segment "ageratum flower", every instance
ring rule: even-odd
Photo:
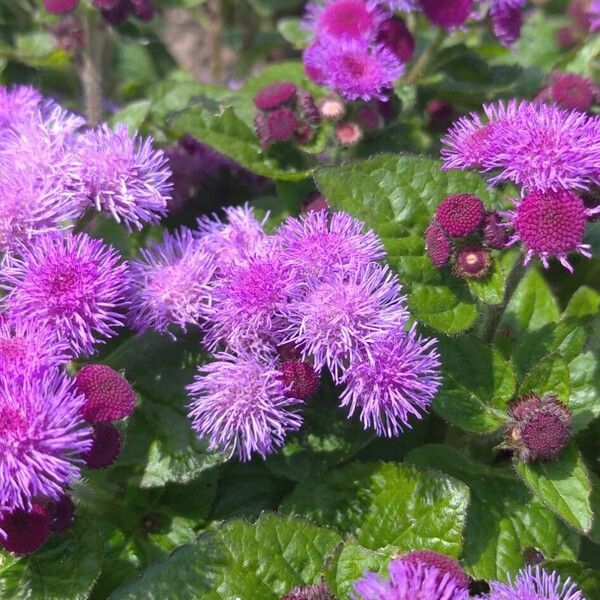
[[[130,134],[126,126],[121,124],[112,131],[105,124],[78,137],[77,150],[82,165],[81,172],[86,194],[97,210],[110,213],[117,222],[123,222],[129,230],[133,228],[141,229],[145,223],[158,223],[166,213],[172,189],[171,176],[168,160],[163,151],[153,147],[153,139]]]
[[[429,550],[414,550],[403,555],[398,559],[405,563],[417,564],[421,563],[427,567],[435,567],[439,572],[440,581],[447,573],[453,578],[458,586],[466,590],[469,588],[469,578],[458,561],[441,553]]]
[[[361,99],[367,101],[374,99],[382,100],[386,98],[386,92],[392,87],[395,80],[399,78],[405,68],[394,52],[382,44],[371,44],[367,41],[358,39],[323,37],[305,50],[303,58],[307,74],[316,82],[337,91],[348,100],[356,100]]]
[[[337,271],[323,281],[313,278],[298,285],[294,295],[288,307],[288,322],[286,343],[292,342],[301,350],[304,361],[312,357],[317,372],[326,366],[330,370],[335,381],[339,382],[350,360],[360,352],[371,358],[370,345],[380,332],[400,327],[406,322],[407,314],[399,282],[388,268],[372,262],[348,272]]]
[[[493,32],[497,39],[504,45],[509,46],[518,40],[523,22],[523,16],[522,12],[527,0],[491,0],[490,11]]]
[[[410,600],[414,599],[433,600],[468,600],[469,592],[449,573],[444,574],[435,567],[421,562],[413,563],[397,559],[389,563],[389,581],[374,573],[367,573],[354,584],[354,590],[351,596],[353,600]]]
[[[7,128],[17,126],[22,122],[30,118],[36,113],[38,106],[42,100],[42,97],[38,90],[30,86],[24,85],[16,85],[9,88],[5,86],[0,86],[0,140],[5,133],[4,129]]]
[[[166,232],[161,243],[154,243],[148,248],[141,250],[142,260],[130,262],[131,284],[129,320],[135,330],[142,332],[148,329],[154,329],[160,332],[168,332],[169,326],[176,325],[184,329],[189,325],[198,324],[210,299],[211,291],[211,282],[215,269],[213,257],[189,229],[183,228],[173,234]]]
[[[281,373],[277,370],[274,359],[266,357],[260,358],[244,353],[238,356],[227,353],[218,353],[215,361],[200,367],[193,383],[187,387],[191,401],[189,414],[194,428],[200,437],[209,439],[209,450],[217,449],[229,456],[237,455],[241,461],[248,461],[255,452],[263,458],[283,445],[287,433],[300,429],[302,419],[298,411],[301,400],[288,397]]]
[[[325,277],[334,270],[351,270],[355,267],[382,259],[385,255],[382,243],[373,230],[365,230],[365,224],[344,212],[335,212],[331,214],[324,210],[310,212],[299,218],[289,217],[277,232],[277,237],[282,249],[283,260],[304,276]]]
[[[349,367],[342,378],[345,388],[340,398],[341,406],[349,407],[349,416],[360,410],[360,418],[365,428],[374,428],[377,435],[389,437],[399,436],[404,427],[410,427],[409,422],[410,417],[421,418],[423,413],[428,409],[441,384],[440,363],[439,356],[435,348],[435,340],[423,338],[417,335],[414,327],[407,332],[397,328],[381,334],[373,339],[362,353],[356,353],[351,360]]]
[[[328,36],[334,39],[340,39],[369,40],[374,36],[384,15],[379,11],[377,6],[364,0],[327,0],[323,2],[312,2],[306,5],[306,13],[303,21],[306,28],[313,33],[317,39]]]
[[[121,263],[118,254],[112,247],[83,234],[68,234],[64,235],[54,234],[39,235],[35,244],[20,247],[19,254],[8,255],[0,272],[3,280],[1,287],[9,292],[2,300],[12,322],[29,321],[49,326],[58,338],[66,340],[75,355],[88,355],[93,352],[95,344],[115,335],[115,328],[123,325],[124,318],[119,309],[126,307],[126,295],[128,283],[126,265]]]
[[[27,322],[8,323],[3,315],[0,324],[0,373],[9,377],[27,377],[40,374],[45,370],[65,364],[69,359],[68,344],[63,340],[58,339],[52,330],[39,323]]]
[[[496,581],[490,582],[491,590],[487,600],[585,600],[583,594],[569,578],[563,581],[559,575],[555,572],[550,573],[537,566],[521,570],[513,581],[507,584]]]
[[[91,446],[91,430],[84,422],[80,412],[84,398],[74,391],[72,381],[66,376],[56,370],[50,370],[39,376],[18,379],[0,374],[0,511],[18,508],[28,510],[35,499],[59,499],[67,486],[79,478],[80,455]]]
[[[520,201],[515,201],[515,209],[504,213],[515,232],[507,244],[523,243],[526,251],[525,265],[535,256],[539,256],[545,268],[548,268],[549,258],[554,257],[572,273],[573,269],[567,258],[570,253],[576,253],[591,258],[590,245],[583,243],[587,219],[597,213],[600,209],[586,209],[583,200],[578,196],[568,191],[550,192],[532,192]]]
[[[222,269],[230,265],[244,262],[248,256],[257,254],[267,238],[263,227],[265,221],[260,222],[255,217],[252,208],[247,204],[243,206],[229,207],[224,208],[226,222],[222,221],[217,215],[204,216],[197,220],[198,233],[202,243],[209,253],[214,255],[217,268]]]

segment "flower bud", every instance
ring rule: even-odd
[[[452,254],[452,247],[450,239],[441,227],[438,222],[434,219],[425,232],[425,242],[427,253],[435,267],[440,268],[447,264]]]
[[[40,503],[34,503],[29,511],[19,508],[0,514],[0,531],[5,531],[5,538],[0,534],[0,546],[9,552],[19,555],[29,554],[36,551],[44,545],[50,534],[50,517],[47,507]]]
[[[72,11],[76,8],[79,3],[79,0],[44,0],[43,4],[45,9],[50,13],[60,15],[68,13]]]
[[[484,207],[482,201],[476,196],[469,194],[457,194],[445,198],[438,206],[436,212],[437,221],[447,234],[453,237],[462,237],[475,233],[479,227],[484,216]]]
[[[287,390],[287,397],[297,398],[301,400],[307,400],[315,395],[320,383],[320,379],[318,374],[311,365],[303,361],[297,360],[288,360],[283,363],[280,368],[282,375],[282,379]]]
[[[484,277],[489,271],[491,267],[491,259],[489,251],[481,246],[477,245],[470,245],[460,248],[456,253],[453,268],[454,274],[463,279],[479,279]]]
[[[350,121],[346,121],[337,124],[335,128],[335,136],[339,143],[345,146],[352,146],[358,143],[363,138],[363,131],[358,123]]]
[[[119,454],[121,449],[121,437],[119,432],[114,426],[109,424],[101,423],[94,425],[93,440],[91,447],[82,457],[89,469],[100,469],[108,467],[115,461]]]

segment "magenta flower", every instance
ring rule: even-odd
[[[389,581],[374,573],[367,573],[354,584],[354,591],[350,598],[354,600],[401,600],[415,599],[432,600],[468,600],[469,596],[468,590],[461,586],[450,573],[443,574],[435,567],[420,562],[416,563],[407,562],[400,559],[395,559],[389,565]]]
[[[342,38],[321,37],[304,52],[303,60],[308,75],[318,83],[337,91],[348,100],[359,100],[385,99],[387,90],[393,86],[394,81],[400,77],[404,68],[397,56],[389,48],[382,44],[370,45],[368,41]]]
[[[28,377],[40,374],[46,370],[65,364],[70,358],[68,344],[63,340],[58,339],[52,330],[42,324],[29,321],[19,321],[9,324],[3,316],[0,322],[0,374],[9,377]]]
[[[563,581],[556,572],[549,573],[538,566],[520,570],[513,582],[506,584],[496,581],[491,581],[491,590],[487,600],[585,600],[583,594],[570,579]]]
[[[423,338],[417,335],[414,327],[407,332],[400,329],[393,329],[373,338],[366,351],[354,355],[347,370],[342,378],[345,388],[341,396],[341,406],[349,407],[349,416],[360,410],[360,418],[365,428],[374,428],[377,435],[389,437],[399,436],[404,427],[410,427],[409,420],[411,416],[421,419],[423,412],[427,411],[441,384],[440,363],[439,356],[435,348],[436,340]]]
[[[522,12],[527,0],[491,0],[490,11],[493,32],[497,39],[504,45],[509,46],[518,40],[523,22],[523,16]]]
[[[278,230],[277,235],[282,251],[283,260],[303,276],[314,276],[322,279],[335,270],[347,270],[382,259],[385,255],[382,243],[374,231],[365,229],[365,224],[344,212],[335,212],[330,214],[325,210],[312,211],[299,218],[289,217]]]
[[[377,6],[364,0],[327,0],[323,2],[312,2],[307,4],[304,25],[313,33],[316,38],[329,37],[334,39],[369,40],[374,36],[384,16]]]
[[[16,85],[9,88],[5,86],[0,86],[0,141],[5,133],[5,128],[17,126],[22,122],[31,118],[35,115],[39,105],[42,100],[42,96],[38,90],[30,86],[22,85]]]
[[[469,577],[464,571],[459,562],[452,558],[441,553],[429,550],[414,550],[403,555],[398,559],[405,563],[417,564],[421,563],[427,567],[435,567],[439,573],[440,582],[445,575],[449,574],[455,581],[458,586],[466,590],[469,588]]]
[[[150,328],[162,332],[168,332],[169,326],[176,325],[184,329],[189,325],[197,325],[211,297],[211,282],[215,269],[213,257],[189,229],[183,228],[173,234],[165,232],[162,243],[154,243],[149,248],[141,250],[142,260],[130,262],[131,286],[129,320],[135,330],[142,332]]]
[[[82,165],[82,176],[87,196],[97,210],[110,213],[117,222],[123,222],[128,229],[136,228],[140,230],[145,223],[158,223],[166,213],[167,204],[171,199],[172,184],[170,180],[171,172],[164,152],[153,147],[153,140],[149,138],[141,138],[136,135],[130,135],[126,126],[119,124],[113,132],[105,124],[84,134],[78,138],[77,149]]]
[[[80,414],[83,398],[74,391],[72,381],[66,376],[53,369],[37,377],[17,379],[0,375],[0,511],[17,508],[30,509],[33,499],[47,499],[58,500],[64,492],[64,488],[79,478],[80,455],[91,446],[91,430],[85,424]]]
[[[426,16],[432,24],[436,25],[445,29],[453,29],[461,26],[470,16],[473,8],[474,0],[420,0],[421,7]]]
[[[189,413],[194,428],[200,437],[209,439],[209,450],[219,450],[230,457],[234,455],[246,462],[255,453],[264,458],[282,445],[288,432],[298,430],[303,422],[297,410],[302,401],[287,396],[281,373],[277,370],[273,359],[265,358],[259,361],[256,357],[245,354],[238,356],[225,353],[216,354],[215,361],[199,367],[195,380],[187,389],[192,400]]]
[[[387,267],[372,263],[347,272],[336,271],[323,281],[314,278],[299,285],[288,308],[288,325],[286,329],[287,337],[284,341],[293,343],[301,350],[304,361],[312,357],[317,372],[326,366],[330,370],[335,381],[339,382],[345,369],[352,358],[359,353],[364,353],[370,358],[370,345],[380,332],[400,327],[406,322],[407,314],[399,282]]]
[[[591,259],[590,245],[583,243],[587,220],[591,216],[597,213],[600,209],[586,209],[583,200],[572,192],[562,191],[558,192],[532,192],[520,201],[515,201],[516,209],[504,213],[515,231],[508,244],[522,243],[526,249],[525,265],[535,256],[539,256],[545,268],[548,268],[548,260],[552,257],[557,258],[565,268],[572,272],[573,270],[568,260],[568,253],[579,253]]]
[[[72,235],[47,234],[38,237],[36,245],[22,246],[19,255],[14,254],[7,256],[1,272],[3,279],[1,287],[9,292],[2,300],[12,321],[32,321],[38,324],[45,324],[53,330],[56,336],[67,341],[75,355],[88,355],[93,352],[95,344],[115,335],[115,328],[122,326],[124,318],[120,311],[126,306],[127,279],[126,266],[113,248],[84,234]]]
[[[590,32],[596,32],[600,30],[600,0],[591,0],[588,11],[590,22]]]

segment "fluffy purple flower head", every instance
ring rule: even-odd
[[[277,345],[283,341],[282,332],[286,322],[286,313],[290,296],[297,286],[298,282],[295,271],[284,263],[275,248],[270,256],[250,257],[242,264],[228,266],[214,286],[211,305],[206,310],[207,317],[205,343],[210,350],[214,351],[222,344],[237,350],[248,349],[254,345],[269,344]]]
[[[79,115],[65,109],[55,101],[50,99],[45,99],[40,105],[40,114],[45,127],[52,133],[69,143],[73,141],[69,136],[86,125],[85,119]],[[73,161],[76,156],[72,156]]]
[[[47,325],[58,338],[67,340],[75,356],[91,354],[96,343],[115,334],[115,328],[123,324],[124,318],[120,311],[126,304],[126,294],[128,285],[127,266],[121,263],[118,253],[111,247],[82,233],[61,235],[49,234],[38,237],[36,245],[22,246],[19,254],[8,255],[1,271],[3,282],[0,286],[9,292],[2,300],[12,321],[24,320]]]
[[[406,563],[411,563],[415,564],[422,563],[428,567],[432,566],[438,569],[440,575],[440,579],[446,574],[450,574],[455,580],[458,585],[466,590],[469,588],[469,577],[462,568],[459,562],[452,558],[434,551],[428,550],[415,550],[401,556],[400,560]]]
[[[315,38],[330,37],[337,40],[343,39],[370,40],[375,34],[383,16],[376,6],[363,0],[327,0],[323,2],[312,2],[307,5],[304,20],[305,27],[314,33]]]
[[[555,572],[550,573],[538,566],[521,569],[513,581],[507,584],[492,580],[490,593],[485,600],[585,600],[583,594],[570,579],[563,581],[559,575]]]
[[[58,339],[50,329],[41,324],[30,321],[17,321],[11,324],[2,316],[0,323],[0,374],[9,377],[26,377],[38,375],[51,368],[60,366],[69,360],[68,344],[63,340]]]
[[[257,251],[262,247],[267,238],[263,227],[265,223],[257,220],[253,213],[253,209],[247,204],[243,206],[229,207],[224,208],[226,223],[216,215],[200,217],[197,222],[199,236],[203,244],[210,253],[214,255],[218,269],[223,269],[230,265],[244,262],[248,256],[256,255]]]
[[[509,46],[518,40],[523,22],[523,16],[522,12],[527,0],[492,0],[490,8],[490,15],[494,34],[499,41],[504,45]]]
[[[167,333],[169,326],[175,325],[185,329],[189,325],[197,324],[210,300],[211,284],[215,269],[213,257],[189,229],[183,228],[173,234],[165,232],[162,243],[154,243],[149,248],[141,250],[142,260],[130,262],[131,279],[129,320],[135,330],[142,332],[150,328]]]
[[[5,131],[3,129],[17,126],[22,122],[31,118],[34,116],[42,99],[40,92],[36,89],[30,86],[24,85],[17,85],[9,88],[5,86],[0,86],[0,140]]]
[[[230,457],[236,455],[241,461],[247,461],[255,454],[265,457],[283,445],[286,433],[298,430],[303,422],[297,408],[302,402],[298,399],[288,397],[280,372],[276,368],[274,359],[264,357],[260,360],[255,356],[244,354],[237,356],[225,353],[216,354],[216,360],[200,367],[193,383],[187,387],[191,401],[189,414],[194,428],[200,437],[209,439],[209,450],[218,449]]]
[[[352,600],[468,600],[470,594],[450,573],[442,574],[436,567],[418,563],[412,563],[397,559],[389,564],[390,579],[386,580],[374,573],[367,573],[354,584],[354,591],[351,596]]]
[[[371,358],[370,345],[380,332],[402,326],[406,322],[407,314],[399,282],[388,268],[375,263],[357,267],[349,272],[336,271],[323,281],[313,277],[298,286],[295,295],[288,307],[288,322],[286,343],[291,342],[301,350],[303,359],[312,358],[317,372],[327,365],[336,383],[340,381],[344,370],[354,355],[361,352]]]
[[[410,427],[409,420],[412,415],[420,419],[423,412],[428,409],[441,384],[440,365],[439,356],[435,348],[435,340],[422,338],[417,335],[413,326],[407,333],[399,328],[381,334],[372,340],[368,347],[368,352],[357,353],[351,360],[350,365],[343,378],[345,389],[341,396],[341,406],[348,406],[350,417],[359,409],[361,421],[365,428],[374,428],[378,436],[397,437],[404,427]]]
[[[590,246],[583,243],[587,220],[600,209],[586,209],[584,202],[579,196],[567,191],[558,192],[532,192],[520,201],[515,201],[516,209],[505,213],[515,231],[508,243],[513,244],[521,241],[526,250],[525,265],[535,256],[539,256],[547,269],[549,257],[556,257],[566,269],[572,272],[572,267],[568,261],[568,254],[577,252],[591,259]]]
[[[461,26],[468,19],[472,12],[474,0],[420,0],[420,2],[423,12],[431,23],[445,29],[453,29]]]
[[[33,500],[38,498],[58,500],[64,492],[64,488],[79,478],[79,456],[91,446],[91,431],[83,421],[80,412],[84,397],[74,392],[72,380],[55,370],[50,370],[39,376],[20,379],[0,375],[0,511],[18,508],[29,509]]]
[[[344,212],[335,212],[331,214],[324,210],[310,212],[299,218],[289,218],[278,230],[277,237],[282,249],[283,260],[304,276],[325,277],[334,270],[347,270],[382,259],[385,255],[382,243],[376,234],[371,230],[365,230],[365,224]]]
[[[152,139],[130,134],[127,127],[121,124],[116,127],[114,131],[103,125],[80,136],[77,147],[82,165],[82,176],[87,196],[97,210],[110,213],[117,222],[123,222],[129,230],[133,228],[141,229],[145,223],[158,223],[167,211],[167,204],[171,198],[172,184],[170,180],[171,174],[167,158],[162,150],[154,148]]]
[[[352,39],[337,39],[323,36],[304,52],[303,60],[308,75],[318,83],[337,91],[348,100],[361,100],[385,99],[387,91],[403,72],[403,65],[397,56],[389,48],[382,44],[371,44],[367,41]]]
[[[600,29],[600,0],[591,0],[588,11],[589,20],[590,24],[590,32],[598,32]]]

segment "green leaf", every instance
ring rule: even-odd
[[[550,462],[525,463],[517,461],[515,465],[517,472],[529,489],[551,510],[564,520],[567,524],[584,533],[588,532],[592,527],[593,515],[590,503],[591,485],[586,467],[580,454],[574,444],[563,451],[557,461]]]
[[[569,317],[578,317],[595,316],[600,311],[600,293],[587,286],[582,286],[572,296],[564,312],[564,316]]]
[[[553,354],[542,359],[524,379],[519,389],[519,396],[524,396],[533,393],[540,395],[551,393],[558,397],[565,404],[569,403],[570,391],[570,378],[569,367],[563,358],[557,354]]]
[[[440,201],[449,195],[457,193],[473,193],[479,195],[488,206],[497,206],[498,198],[482,178],[472,173],[456,171],[442,171],[440,161],[414,156],[381,155],[374,158],[320,170],[315,176],[318,186],[334,208],[347,211],[364,221],[380,235],[387,249],[391,266],[396,270],[409,292],[409,306],[417,318],[434,328],[449,334],[455,334],[470,328],[479,313],[466,284],[452,275],[448,268],[440,270],[434,268],[425,251],[423,236],[430,219]]]
[[[216,530],[202,534],[194,544],[180,547],[169,558],[147,570],[140,579],[120,588],[111,596],[111,600],[133,600],[138,598],[145,600],[218,600],[277,600],[294,586],[319,582],[323,574],[326,559],[334,550],[341,540],[338,534],[332,530],[319,528],[299,519],[286,519],[272,515],[262,515],[256,524],[250,524],[241,520],[227,522]]]
[[[546,560],[540,566],[549,572],[555,572],[559,574],[564,582],[569,577],[583,593],[587,600],[593,600],[600,597],[600,572],[586,567],[580,563],[574,561],[560,560]]]
[[[25,557],[15,558],[0,551],[0,597],[13,600],[84,600],[88,598],[94,584],[100,573],[104,552],[103,543],[91,522],[83,515],[79,515],[74,524],[65,534],[52,536],[43,548],[34,554]]]
[[[578,537],[559,520],[520,482],[515,479],[512,468],[490,468],[473,462],[456,450],[443,445],[429,445],[413,450],[406,460],[423,468],[435,468],[464,482],[470,487],[471,495],[464,538],[464,549],[462,561],[469,573],[479,579],[506,579],[508,573],[513,573],[523,566],[522,551],[529,547],[537,548],[548,558],[574,558],[578,545]]]
[[[469,289],[473,295],[484,303],[490,305],[495,305],[499,304],[503,301],[506,279],[506,275],[499,261],[493,259],[490,271],[483,279],[469,279],[467,282]]]
[[[301,50],[307,47],[310,42],[310,32],[306,28],[302,26],[301,19],[289,17],[278,20],[277,28],[282,37],[291,44],[294,49]]]
[[[219,115],[213,115],[199,107],[192,107],[176,115],[171,119],[170,126],[178,136],[190,134],[227,156],[254,173],[270,178],[292,181],[302,180],[309,176],[310,172],[300,164],[300,156],[296,153],[284,160],[278,158],[272,153],[263,151],[255,134],[234,112],[231,108],[225,108]]]
[[[319,525],[332,524],[342,532],[354,534],[358,543],[372,551],[390,544],[405,551],[417,548],[429,548],[455,557],[459,555],[462,545],[462,535],[469,496],[467,488],[455,480],[429,471],[421,471],[413,467],[394,463],[355,463],[334,470],[321,477],[307,480],[298,484],[292,493],[282,504],[281,510],[290,514],[301,514]]]
[[[478,433],[491,433],[503,425],[507,419],[506,406],[514,395],[516,386],[512,367],[497,350],[472,337],[442,338],[438,342],[442,359],[443,385],[434,402],[434,410],[442,417],[458,427]]]
[[[110,122],[113,126],[119,123],[122,123],[128,126],[131,131],[138,130],[143,124],[150,112],[151,106],[151,100],[140,100],[125,106],[112,115],[110,119]]]

